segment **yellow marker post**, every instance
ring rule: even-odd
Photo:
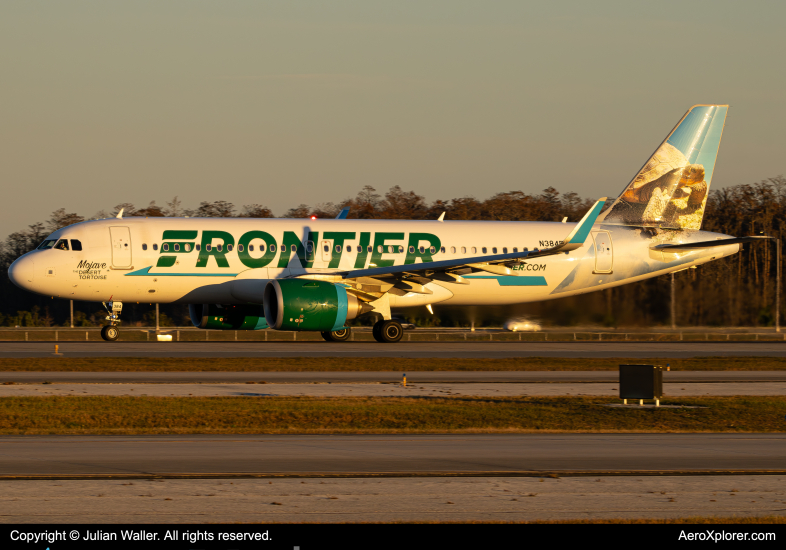
[[[406,387],[406,375],[404,372],[403,377],[403,387]]]
[[[59,356],[63,354],[59,353],[59,345],[55,344],[54,348],[55,348],[54,354],[53,355]]]

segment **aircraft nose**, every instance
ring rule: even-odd
[[[12,263],[8,273],[10,279],[16,286],[29,291],[34,279],[35,267],[34,259],[26,256],[22,256]]]

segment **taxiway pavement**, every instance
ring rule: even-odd
[[[251,522],[267,524],[281,522],[502,521],[566,520],[625,518],[674,518],[690,516],[745,516],[782,515],[786,507],[786,475],[724,476],[692,476],[493,477],[383,478],[212,479],[90,480],[4,480],[0,497],[0,523],[154,523]]]
[[[324,398],[331,397],[448,397],[471,396],[494,397],[545,396],[607,396],[617,398],[620,389],[615,381],[607,384],[593,383],[524,383],[461,383],[457,384],[441,383],[397,384],[387,383],[273,384],[68,384],[36,384],[0,385],[0,397],[47,396],[137,396],[164,397],[282,397],[307,396]],[[786,383],[733,383],[664,383],[664,395],[670,398],[697,396],[786,396]]]
[[[262,382],[282,384],[335,383],[400,383],[404,373],[410,383],[473,383],[484,384],[503,383],[507,384],[556,383],[617,383],[619,379],[618,369],[590,371],[412,371],[405,373],[399,371],[245,371],[241,372],[223,371],[124,371],[102,372],[40,371],[0,371],[0,383],[31,384],[47,382],[85,384],[97,383],[114,384],[211,384],[235,384],[251,382]],[[662,374],[665,383],[786,383],[786,370],[780,371],[669,371]],[[395,368],[395,362],[391,362],[390,369]]]
[[[786,342],[548,342],[459,342],[400,342],[396,344],[381,344],[374,342],[349,342],[339,343],[317,342],[73,342],[57,342],[60,353],[70,357],[391,357],[496,358],[519,357],[567,357],[608,358],[615,357],[638,358],[679,358],[703,356],[759,356],[778,357],[786,355]],[[0,357],[52,357],[54,350],[54,342],[0,342]]]
[[[502,476],[529,475],[558,472],[664,472],[668,473],[725,471],[786,473],[783,458],[786,454],[786,434],[601,434],[339,435],[115,436],[0,436],[0,476],[67,476],[142,477],[152,475],[187,475],[197,477],[221,475],[427,475],[474,474]]]

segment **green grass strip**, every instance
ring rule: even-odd
[[[621,409],[602,406],[617,400],[601,397],[439,398],[421,397],[409,398],[221,397],[177,397],[54,396],[50,397],[7,397],[0,399],[0,434],[270,434],[415,433],[640,432],[786,432],[786,397],[729,397],[670,399],[661,403],[701,406],[706,408]]]
[[[0,358],[0,372],[25,371],[53,372],[58,371],[87,371],[91,372],[130,371],[140,372],[163,371],[257,371],[262,372],[285,371],[386,371],[401,372],[434,371],[536,371],[617,370],[618,365],[628,363],[665,365],[670,364],[672,370],[786,370],[786,358],[776,357],[706,357],[677,359],[661,358],[515,358],[409,358],[361,357],[343,358],[339,357],[245,358],[160,358],[130,357],[108,358],[46,357],[42,358]]]

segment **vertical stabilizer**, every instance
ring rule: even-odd
[[[643,226],[657,226],[688,229],[700,229],[728,107],[728,105],[696,105],[689,110],[613,204],[599,219],[602,223]]]

